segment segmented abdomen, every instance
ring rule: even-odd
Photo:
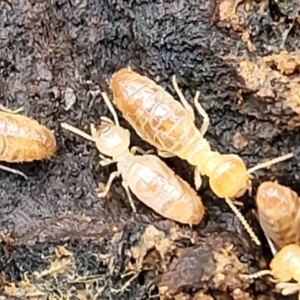
[[[204,207],[201,200],[194,190],[184,181],[179,177],[162,161],[156,155],[145,155],[141,156],[132,156],[132,158],[118,163],[118,168],[122,173],[123,179],[139,200],[162,216],[184,224],[199,224],[203,217],[204,213]]]
[[[288,244],[296,244],[300,245],[300,200],[297,194],[289,188],[281,185],[275,182],[268,181],[261,184],[258,189],[256,198],[260,224],[264,231],[265,235],[269,237],[279,248],[281,248]]]
[[[192,156],[197,156],[200,151],[210,151],[209,144],[202,136],[188,113],[178,101],[174,100],[171,95],[153,81],[148,78],[127,69],[122,69],[113,75],[110,86],[113,92],[114,101],[118,109],[122,111],[124,117],[144,140],[153,145],[158,149],[170,152],[186,160],[195,165],[199,162],[199,156],[194,160]]]
[[[36,121],[24,116],[11,114],[3,112],[0,112],[0,160],[13,163],[14,162],[28,162],[42,159],[49,158],[54,154],[56,146],[56,141],[53,133],[47,128]]]

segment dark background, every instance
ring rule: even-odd
[[[131,246],[139,243],[142,234],[149,224],[161,226],[163,219],[134,198],[139,213],[134,217],[119,180],[114,181],[109,199],[98,199],[94,191],[99,182],[105,183],[116,166],[100,167],[97,148],[92,143],[61,129],[60,122],[68,122],[88,132],[90,123],[99,124],[101,115],[111,117],[98,93],[102,90],[109,93],[108,82],[112,74],[119,69],[130,65],[132,69],[151,78],[175,96],[170,77],[175,74],[187,100],[191,102],[196,90],[201,91],[201,101],[210,118],[211,123],[206,137],[214,149],[220,152],[240,155],[250,167],[265,159],[273,158],[294,151],[295,158],[256,173],[253,183],[254,195],[259,182],[275,179],[299,192],[299,130],[297,126],[291,128],[287,126],[298,115],[289,108],[281,105],[280,99],[260,99],[249,89],[233,63],[221,58],[230,55],[255,61],[256,56],[262,57],[279,51],[283,41],[283,35],[298,15],[297,1],[244,1],[239,8],[240,23],[238,31],[229,23],[220,21],[219,1],[148,1],[48,0],[44,1],[14,0],[10,3],[0,0],[0,103],[12,109],[24,106],[26,116],[33,118],[55,131],[58,146],[56,154],[51,160],[10,166],[25,172],[30,180],[0,171],[0,233],[13,238],[15,244],[11,245],[4,238],[0,248],[0,269],[3,289],[6,282],[17,283],[27,274],[46,269],[48,265],[44,258],[50,255],[58,245],[63,245],[74,254],[77,274],[104,274],[111,285],[99,284],[104,290],[100,299],[147,299],[158,293],[157,286],[162,272],[158,272],[158,282],[154,283],[145,275],[132,281],[129,290],[114,294],[109,286],[119,287],[127,280],[119,278],[130,259],[127,252]],[[244,206],[240,209],[261,239],[263,245],[261,249],[255,246],[224,202],[213,195],[205,180],[200,192],[207,211],[203,223],[188,232],[202,237],[202,243],[212,233],[233,244],[238,257],[250,266],[249,272],[257,271],[263,266],[259,263],[265,258],[269,261],[270,253],[261,230],[253,212],[255,205],[253,197],[243,197]],[[178,174],[193,186],[193,168],[178,158],[163,160]],[[249,289],[251,299],[273,299],[272,285],[260,281],[261,288],[256,284]],[[296,21],[283,46],[288,52],[298,50],[300,25]],[[43,285],[46,291],[61,290],[65,298],[71,287],[64,280]],[[94,256],[100,253],[114,257],[113,273],[107,273],[108,267],[94,260]],[[219,299],[232,299],[228,290],[214,291],[213,287],[208,293]],[[132,130],[132,144],[151,149]],[[246,31],[256,50],[251,53],[241,36]],[[186,299],[192,299],[198,289],[191,284],[185,291]],[[115,226],[123,237],[117,242],[111,242]],[[248,144],[244,147],[234,142],[234,137],[240,137]],[[196,113],[196,125],[201,126],[201,119]],[[187,248],[189,243],[181,242],[179,248]],[[121,125],[131,128],[121,117]],[[173,222],[167,222],[168,229],[175,226]],[[59,299],[46,296],[40,299]],[[200,268],[205,268],[205,258]],[[4,299],[13,299],[6,295]]]

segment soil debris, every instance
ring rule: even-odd
[[[245,85],[244,89],[248,92],[253,92],[258,98],[267,103],[273,102],[275,107],[276,103],[278,106],[282,105],[283,109],[289,107],[298,114],[296,115],[291,114],[289,120],[286,120],[287,124],[287,128],[292,129],[299,126],[300,116],[300,100],[299,96],[300,94],[298,70],[300,61],[299,51],[290,53],[284,52],[263,57],[256,56],[255,61],[240,57],[232,57],[239,73],[245,81]],[[274,115],[273,120],[278,121],[283,123],[285,121]],[[228,59],[231,60],[231,56],[224,59]]]
[[[166,286],[169,292],[173,291],[177,291],[187,287],[200,287],[205,290],[211,289],[220,290],[236,294],[248,288],[239,278],[238,274],[241,272],[249,272],[247,265],[240,262],[232,250],[234,246],[223,244],[223,240],[214,235],[210,238],[206,239],[204,243],[198,246],[185,249],[178,258],[178,259],[172,262],[168,271],[163,276],[163,282]]]

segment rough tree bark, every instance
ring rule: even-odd
[[[151,299],[174,299],[282,299],[274,290],[274,286],[266,279],[258,280],[253,284],[241,280],[238,275],[242,273],[251,273],[268,266],[270,252],[256,218],[254,197],[243,197],[241,210],[262,241],[263,248],[256,247],[225,203],[215,197],[205,181],[200,191],[207,212],[200,225],[191,229],[163,219],[134,198],[139,213],[134,216],[118,180],[113,184],[111,192],[105,201],[98,199],[94,191],[99,182],[104,184],[115,167],[100,167],[97,151],[93,144],[62,130],[58,124],[66,121],[86,131],[90,123],[98,124],[102,115],[109,116],[104,103],[98,95],[100,91],[109,92],[107,82],[114,71],[129,65],[135,70],[152,78],[175,96],[170,77],[175,74],[188,100],[192,101],[196,89],[201,92],[201,101],[211,120],[210,128],[206,136],[213,148],[223,153],[239,154],[249,167],[265,159],[273,158],[292,151],[296,154],[293,159],[255,173],[253,196],[259,183],[265,180],[278,180],[300,194],[299,181],[299,84],[298,73],[300,62],[299,46],[300,40],[299,5],[297,1],[239,1],[229,0],[145,1],[97,0],[75,1],[56,0],[38,1],[19,0],[15,1],[0,1],[0,102],[12,109],[25,105],[25,114],[55,130],[58,142],[58,151],[52,160],[12,166],[29,175],[28,182],[15,175],[0,172],[0,230],[2,237],[0,248],[0,299],[30,299],[35,295],[40,299]],[[177,173],[193,186],[193,169],[185,162],[175,158],[164,160]],[[132,144],[147,149],[152,148],[132,132]],[[201,125],[201,118],[196,115],[197,126]],[[121,125],[131,128],[122,118]]]

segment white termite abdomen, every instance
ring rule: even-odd
[[[175,220],[181,223],[190,224],[198,224],[203,217],[204,212],[204,208],[200,198],[192,188],[172,171],[168,166],[155,155],[144,155],[142,156],[132,156],[118,162],[118,170],[122,173],[122,177],[124,181],[129,187],[132,193],[141,201],[146,205],[164,217]]]

